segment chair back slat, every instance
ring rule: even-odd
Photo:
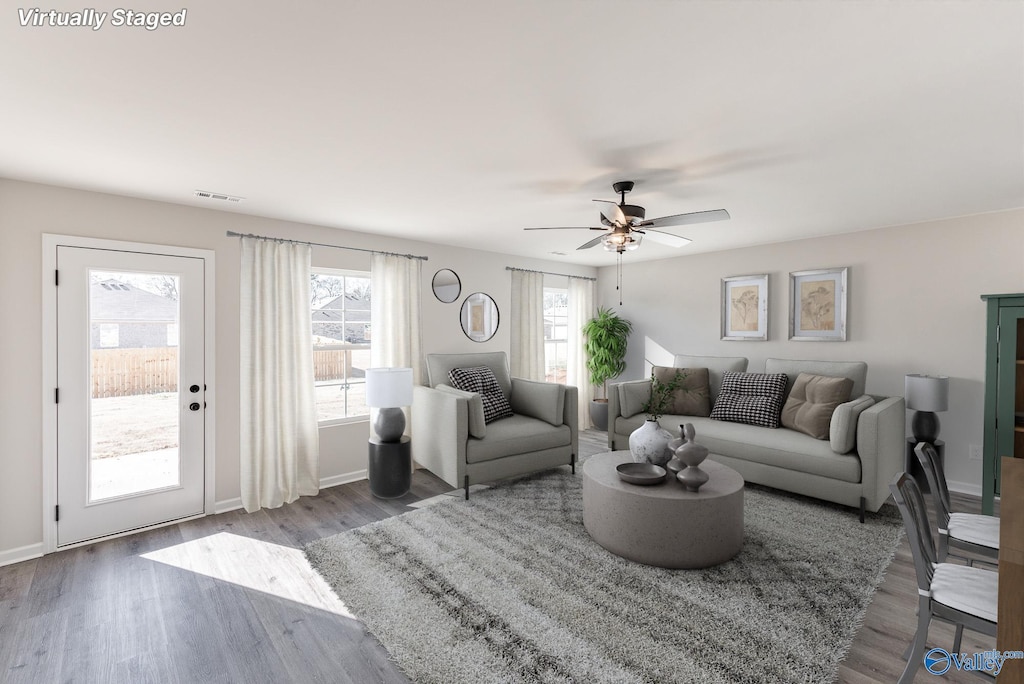
[[[942,463],[934,446],[927,442],[919,442],[915,448],[915,453],[926,475],[935,503],[938,526],[942,529],[947,529],[951,512],[950,497]]]
[[[935,545],[927,515],[927,508],[922,494],[915,480],[905,472],[900,472],[890,485],[890,489],[903,518],[906,532],[913,557],[919,588],[924,591],[930,591],[937,555]]]

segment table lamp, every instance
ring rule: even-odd
[[[405,417],[401,407],[411,405],[413,398],[413,368],[370,368],[365,371],[366,387],[366,399],[369,407],[380,409],[373,424],[374,430],[381,442],[396,442],[400,441],[406,425]]]
[[[911,425],[912,434],[917,442],[928,442],[934,444],[938,438],[939,422],[936,412],[942,412],[948,410],[948,388],[949,378],[945,376],[932,376],[916,374],[908,374],[905,378],[905,399],[907,409],[915,411]]]

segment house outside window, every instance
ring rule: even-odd
[[[99,344],[100,348],[117,348],[119,345],[119,324],[113,323],[103,323],[99,325]]]
[[[546,285],[544,289],[544,337],[545,359],[545,381],[565,384],[567,367],[568,333],[568,287],[550,287]]]
[[[370,364],[370,273],[364,272],[314,268],[311,277],[311,322],[313,338],[313,354],[318,422],[322,425],[349,422],[353,419],[362,419],[369,415],[365,394],[365,370]]]

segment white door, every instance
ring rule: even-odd
[[[200,258],[78,247],[57,247],[57,547],[197,515],[204,513],[204,260]]]

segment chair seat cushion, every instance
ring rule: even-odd
[[[484,366],[466,368],[454,368],[449,371],[449,380],[452,386],[462,391],[479,393],[482,400],[485,423],[489,424],[497,420],[511,416],[513,413],[509,402],[502,390],[491,368]]]
[[[568,425],[553,426],[542,420],[514,413],[511,417],[488,424],[486,439],[470,439],[467,444],[466,458],[468,463],[478,463],[530,452],[571,445],[572,433]]]
[[[951,563],[940,563],[935,565],[935,571],[931,586],[932,600],[954,609],[993,622],[997,622],[997,572]]]
[[[957,539],[993,549],[999,549],[1000,524],[999,519],[991,516],[965,513],[951,513],[948,525],[948,531],[950,538]]]

